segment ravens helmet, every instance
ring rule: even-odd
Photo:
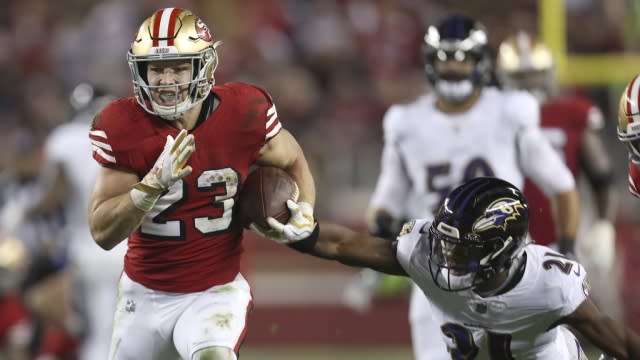
[[[471,289],[490,279],[495,275],[510,268],[516,258],[520,257],[527,239],[529,216],[527,201],[521,191],[509,182],[493,177],[479,177],[471,180],[454,189],[445,199],[429,229],[431,274],[434,281],[440,288],[449,291],[457,291]]]
[[[439,95],[448,101],[455,103],[463,102],[470,97],[475,89],[489,83],[491,76],[491,63],[488,45],[487,31],[482,24],[469,17],[458,15],[453,15],[446,18],[437,26],[430,26],[425,34],[423,48],[424,64],[427,77]],[[439,71],[437,62],[445,62],[451,60],[460,62],[473,61],[473,70],[467,74],[455,74]]]

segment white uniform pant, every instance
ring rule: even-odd
[[[252,298],[249,285],[241,274],[229,283],[215,286],[204,291],[191,293],[173,293],[153,290],[133,281],[124,272],[120,281],[109,360],[154,360],[179,358],[189,360],[197,351],[210,347],[225,347],[237,352],[246,334],[246,320],[252,306]]]
[[[447,350],[440,327],[432,317],[432,313],[431,306],[424,293],[417,285],[413,284],[409,310],[409,319],[411,328],[412,344],[415,360],[451,360],[451,357]]]

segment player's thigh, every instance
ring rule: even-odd
[[[133,281],[123,273],[118,288],[118,295],[113,325],[109,360],[142,360],[173,359],[177,358],[177,354],[173,346],[171,334],[179,313],[189,304],[179,304],[172,298],[165,299],[157,293]]]
[[[412,323],[421,319],[432,319],[432,312],[430,303],[425,295],[421,289],[416,285],[412,283],[412,288],[409,307],[409,319]]]
[[[174,328],[173,339],[176,348],[183,359],[192,359],[194,354],[203,349],[218,347],[230,349],[234,352],[238,352],[240,346],[246,334],[247,328],[247,318],[252,308],[252,300],[249,285],[242,275],[238,274],[235,280],[226,284],[215,286],[201,293],[180,316]]]

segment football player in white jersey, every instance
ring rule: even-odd
[[[562,253],[572,252],[579,218],[578,198],[572,174],[545,138],[539,127],[539,105],[533,96],[523,91],[504,91],[487,85],[490,77],[491,64],[487,42],[487,33],[483,25],[468,17],[455,15],[446,18],[437,26],[429,27],[424,38],[424,59],[426,74],[435,91],[408,104],[391,106],[384,117],[384,145],[381,162],[381,170],[375,190],[370,201],[370,228],[373,234],[397,234],[398,229],[390,229],[388,224],[399,223],[396,219],[430,217],[437,210],[445,196],[458,184],[479,176],[497,176],[522,187],[525,175],[534,180],[557,205],[559,248]],[[436,360],[448,358],[444,345],[434,333],[440,331],[432,321],[428,301],[414,285],[410,306],[410,319],[415,357],[419,360]]]
[[[86,135],[96,113],[114,98],[96,87],[86,83],[74,87],[69,100],[76,111],[75,117],[69,122],[61,125],[52,131],[47,138],[44,149],[44,168],[41,176],[42,192],[38,198],[20,209],[13,209],[13,226],[18,226],[22,219],[32,217],[59,207],[64,208],[66,223],[65,234],[69,240],[68,247],[80,281],[80,292],[88,318],[88,328],[80,350],[80,360],[104,358],[109,351],[111,331],[116,302],[115,296],[126,250],[126,243],[120,244],[115,250],[108,253],[95,244],[89,231],[88,223],[87,206],[94,181],[100,168],[92,158],[92,146]]]
[[[548,360],[587,359],[578,341],[566,326],[570,326],[604,352],[619,359],[640,359],[640,336],[601,312],[589,297],[589,287],[585,269],[580,263],[549,248],[528,241],[529,208],[525,197],[513,184],[495,177],[478,177],[464,183],[450,192],[434,217],[406,222],[395,242],[355,231],[336,224],[321,222],[312,235],[302,240],[288,240],[283,230],[285,226],[271,217],[267,221],[273,229],[267,236],[296,250],[349,265],[367,267],[388,274],[409,276],[432,303],[433,318],[439,329],[450,359],[525,359]],[[296,204],[291,201],[288,205],[294,220],[303,216]]]

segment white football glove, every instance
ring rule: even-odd
[[[144,211],[150,211],[153,207],[158,199],[178,180],[188,175],[192,170],[191,166],[185,166],[187,161],[195,150],[195,145],[194,138],[192,134],[187,135],[187,131],[183,128],[175,139],[168,134],[164,148],[152,168],[144,177],[140,182],[135,184],[130,192],[131,198],[135,206]]]
[[[315,229],[316,224],[313,217],[313,208],[309,203],[303,202],[296,203],[292,200],[287,200],[287,206],[291,214],[290,218],[287,224],[283,224],[271,217],[266,219],[270,228],[261,227],[254,223],[250,224],[250,229],[262,236],[283,244],[292,243],[309,237]]]
[[[363,313],[370,309],[376,290],[378,284],[381,277],[381,273],[371,269],[366,268],[361,270],[351,278],[348,281],[342,295],[342,302],[348,307],[358,312]]]
[[[611,222],[604,220],[598,220],[588,231],[586,235],[582,240],[580,246],[581,256],[587,264],[598,268],[599,271],[609,271],[614,263],[615,253],[615,230],[614,226]]]

